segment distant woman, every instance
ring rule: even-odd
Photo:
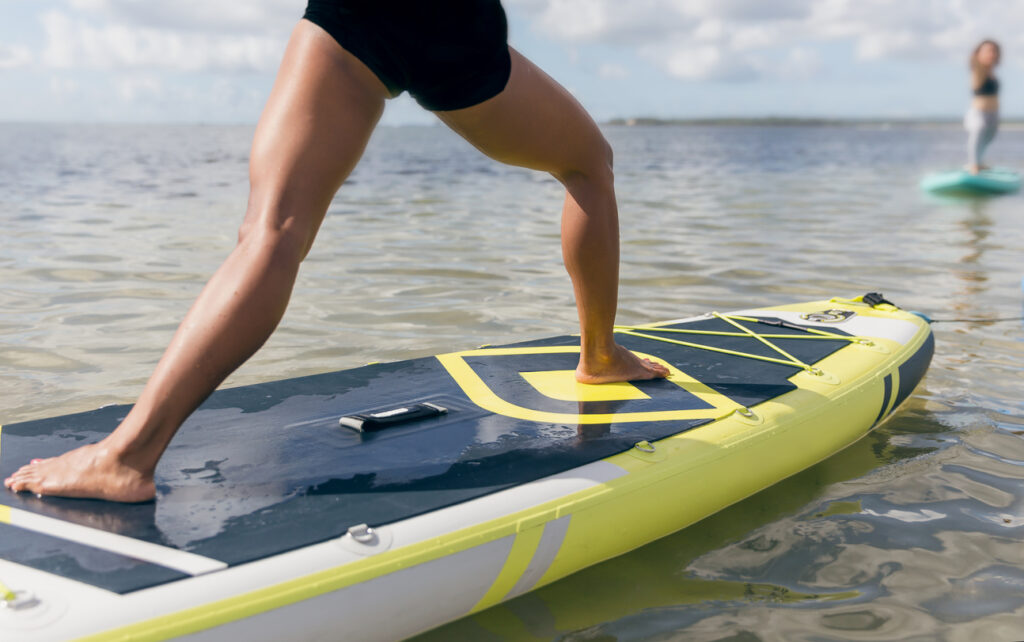
[[[999,118],[999,103],[998,99],[999,81],[993,74],[993,70],[999,63],[1001,56],[1000,46],[994,40],[986,39],[976,46],[970,58],[970,64],[973,98],[964,120],[964,124],[968,134],[968,160],[967,171],[976,175],[980,170],[988,168],[982,163],[984,151],[992,141],[997,131]]]

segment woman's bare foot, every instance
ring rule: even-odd
[[[641,359],[624,347],[614,344],[613,350],[605,355],[588,355],[581,352],[581,359],[576,372],[576,378],[579,383],[594,384],[653,379],[668,377],[669,371],[665,366],[647,359]]]
[[[35,460],[21,468],[2,483],[13,492],[29,492],[41,495],[96,498],[113,501],[134,503],[152,500],[156,494],[152,472],[133,467],[114,454],[104,443],[100,442],[73,450],[54,458]]]
[[[968,165],[964,168],[968,173],[973,175],[977,175],[982,168],[978,165]]]

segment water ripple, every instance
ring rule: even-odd
[[[936,323],[937,353],[927,379],[900,413],[866,438],[824,462],[670,537],[427,635],[425,640],[930,640],[1019,639],[1024,615],[1024,420],[1020,389],[1024,362],[1024,324]],[[1021,315],[1022,196],[980,200],[938,200],[921,197],[915,184],[924,171],[961,163],[961,134],[948,128],[637,127],[606,130],[615,152],[622,233],[620,323],[637,323],[718,309],[880,290],[900,304],[940,318],[988,319]],[[188,306],[231,247],[245,207],[250,127],[0,125],[0,213],[4,252],[0,253],[0,402],[7,423],[133,400]],[[561,186],[544,174],[495,164],[442,127],[379,129],[351,178],[335,198],[302,270],[281,329],[227,385],[251,383],[576,330],[576,315],[558,244]],[[1002,163],[1024,167],[1024,131],[1002,131],[993,149]]]

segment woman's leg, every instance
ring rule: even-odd
[[[293,32],[272,91],[256,130],[250,158],[251,195],[236,247],[207,284],[178,329],[136,404],[119,427],[102,441],[55,458],[31,462],[3,483],[11,490],[53,495],[91,497],[130,502],[148,500],[154,496],[153,473],[159,458],[185,418],[233,371],[265,343],[284,313],[299,266],[308,251],[332,197],[357,162],[382,111],[388,92],[372,72],[338,45],[328,34],[308,21],[301,21]]]
[[[573,282],[581,328],[581,356],[576,376],[581,382],[592,383],[646,379],[667,376],[667,371],[662,365],[638,358],[614,342],[613,327],[617,304],[619,249],[617,209],[613,181],[611,149],[594,122],[578,102],[561,86],[519,53],[511,49],[512,69],[507,86],[500,94],[478,105],[454,111],[436,112],[440,119],[488,156],[505,163],[549,172],[566,187],[562,221],[562,245],[564,262]]]
[[[984,162],[984,154],[988,147],[994,139],[998,128],[998,112],[987,111],[982,113],[983,119],[983,127],[980,136],[977,159],[978,164],[981,169],[988,169]]]
[[[985,144],[983,141],[984,119],[982,114],[979,110],[972,108],[967,113],[964,120],[964,126],[968,133],[967,148],[968,161],[966,170],[972,174],[977,174],[980,169],[981,159],[984,149]]]

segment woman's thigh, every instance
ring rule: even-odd
[[[570,93],[530,61],[514,50],[510,50],[512,61],[511,73],[505,89],[496,96],[475,106],[459,110],[435,112],[440,119],[484,153],[502,162],[549,172],[564,178],[565,174],[578,173],[611,172],[611,150],[594,121]]]
[[[256,129],[250,157],[250,201],[244,229],[260,224],[277,228],[295,224],[311,233],[315,232],[334,194],[357,163],[382,112],[387,93],[383,85],[364,64],[343,49],[318,26],[302,19],[293,31],[269,98]]]

